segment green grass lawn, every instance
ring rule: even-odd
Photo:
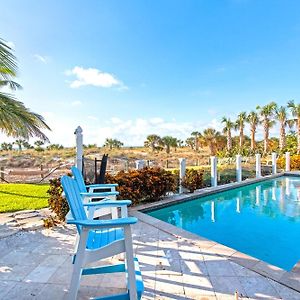
[[[10,183],[8,184],[0,184],[0,212],[10,212],[22,210],[33,209],[40,209],[48,206],[48,199],[49,197],[47,193],[46,193],[49,188],[48,184],[39,185],[41,184],[14,184]]]

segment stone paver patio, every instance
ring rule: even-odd
[[[200,249],[191,239],[177,237],[141,221],[133,227],[135,253],[139,259],[146,289],[142,299],[235,299],[234,293],[238,291],[240,299],[300,299],[300,293],[265,277],[219,255],[215,254],[212,245]],[[50,230],[46,229],[33,231],[21,232],[0,239],[0,299],[65,299],[72,270],[71,258],[75,237],[75,231],[73,227],[66,226]],[[90,297],[123,291],[125,283],[124,274],[108,275],[94,276],[83,278],[78,299],[89,299]]]

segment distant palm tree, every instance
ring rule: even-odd
[[[257,109],[261,118],[261,123],[263,124],[264,136],[264,153],[268,153],[267,152],[269,148],[269,131],[271,127],[275,124],[275,121],[271,119],[274,117],[275,110],[277,106],[275,102],[272,102],[268,104],[263,106],[257,106]]]
[[[208,146],[208,147],[210,151],[210,155],[215,155],[217,150],[218,139],[219,139],[221,135],[220,134],[219,132],[212,128],[208,128],[204,130],[200,138],[200,143],[204,146]]]
[[[222,120],[223,125],[224,123],[223,133],[226,134],[227,142],[227,149],[229,152],[232,148],[232,139],[231,130],[234,129],[234,124],[230,119],[230,118],[223,117]]]
[[[123,145],[124,144],[120,141],[116,139],[108,138],[107,137],[103,146],[106,147],[108,147],[111,151],[113,148],[117,148],[118,149],[122,147]]]
[[[245,123],[247,120],[247,116],[246,112],[241,112],[238,116],[235,125],[235,129],[238,130],[239,130],[239,147],[241,148],[243,147],[244,135],[244,131]]]
[[[294,100],[292,100],[288,102],[288,109],[289,107],[291,111],[294,118],[294,122],[296,123],[297,129],[297,154],[300,154],[300,104],[295,104]]]
[[[18,146],[18,150],[21,151],[22,151],[22,147],[26,141],[27,140],[22,139],[18,139],[14,141],[14,144]]]
[[[187,138],[185,142],[186,146],[187,146],[194,150],[195,146],[195,139],[192,137],[188,137],[190,138]]]
[[[201,133],[197,131],[195,131],[191,133],[191,135],[194,139],[195,141],[194,145],[195,143],[195,151],[198,151],[199,149],[199,139],[201,135]]]
[[[50,129],[41,115],[32,112],[27,108],[26,108],[22,102],[16,100],[11,94],[0,92],[0,130],[9,136],[20,137],[27,139],[35,136],[43,140],[48,141],[48,139],[41,129]],[[7,87],[14,91],[21,88],[21,86],[13,80],[16,76],[17,67],[16,58],[12,52],[12,49],[0,38],[0,87]]]
[[[144,146],[147,147],[149,147],[152,151],[153,152],[159,148],[162,144],[161,137],[155,134],[151,134],[153,135],[148,135],[146,141],[144,142]]]
[[[172,147],[176,148],[177,146],[177,139],[171,136],[166,136],[161,139],[162,143],[164,146],[166,150],[166,153],[169,154],[170,152],[171,147]]]
[[[258,114],[254,111],[252,111],[248,114],[247,118],[247,122],[248,122],[250,126],[251,138],[251,150],[254,151],[256,146],[255,137],[256,132],[258,124],[260,123]]]
[[[279,148],[281,151],[286,145],[286,126],[292,127],[293,123],[293,120],[289,120],[287,116],[287,111],[286,107],[282,106],[278,107],[276,107],[275,112],[276,118],[279,122],[280,126]]]

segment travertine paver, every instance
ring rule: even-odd
[[[175,237],[148,224],[140,222],[133,227],[134,246],[135,252],[139,259],[146,290],[143,299],[193,299],[212,300],[235,299],[234,294],[237,290],[239,294],[239,299],[284,299],[289,300],[300,299],[300,293],[297,292],[246,268],[213,252],[214,243],[206,243],[202,250],[190,240],[185,238]],[[73,246],[75,241],[75,229],[68,226],[56,228],[52,230],[42,230],[30,232],[21,232],[15,235],[0,239],[0,299],[65,299],[72,271],[71,259]],[[125,287],[125,281],[124,274],[104,275],[87,277],[82,280],[78,299],[86,299],[96,296],[123,292]],[[101,263],[112,263],[111,259]],[[113,258],[114,263],[119,258]]]

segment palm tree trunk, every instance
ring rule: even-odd
[[[280,126],[280,134],[279,147],[281,151],[285,146],[285,124],[281,123]]]
[[[228,130],[227,135],[227,150],[230,151],[232,147],[232,143],[231,132],[232,131]]]
[[[300,154],[300,115],[297,120],[297,154]]]
[[[265,121],[264,126],[264,153],[267,153],[269,146],[269,127],[267,123]]]
[[[240,130],[239,145],[240,148],[244,147],[243,146],[243,142],[244,136],[243,131],[244,129],[241,125]]]
[[[255,137],[256,129],[257,128],[253,127],[251,129],[251,150],[254,151],[256,146],[255,143]]]
[[[199,145],[198,136],[195,136],[195,151],[198,151],[199,149]]]

